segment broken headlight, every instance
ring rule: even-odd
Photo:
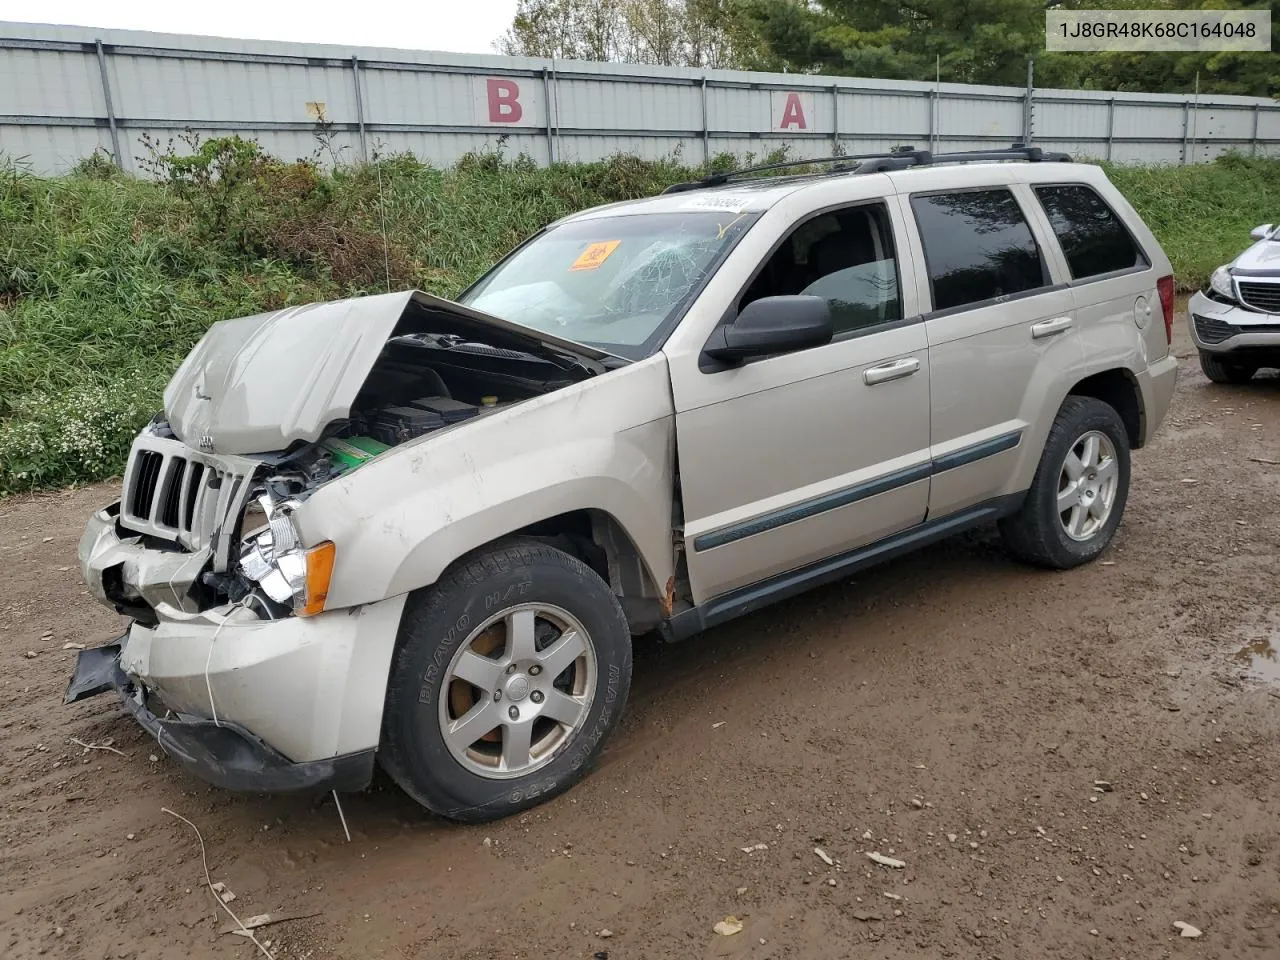
[[[289,513],[296,503],[275,504],[265,494],[257,502],[268,523],[242,542],[239,566],[244,576],[259,585],[267,596],[278,603],[291,605],[298,615],[309,616],[323,611],[334,560],[334,545],[327,541],[312,548],[304,548]]]

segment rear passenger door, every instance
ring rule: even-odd
[[[1060,254],[1046,241],[1048,225],[1025,184],[987,184],[954,189],[913,191],[901,198],[927,283],[925,325],[930,357],[930,435],[933,470],[928,515],[933,519],[1026,487],[1017,469],[1026,462],[1024,441],[1043,443],[1042,419],[1046,416],[1047,395],[1082,362],[1082,351]]]
[[[1117,214],[1093,187],[1082,183],[1032,184],[1033,190],[1060,245],[1068,271],[1079,334],[1086,357],[1100,369],[1134,367],[1141,369],[1168,351],[1162,309],[1150,260]],[[1136,343],[1141,343],[1152,356],[1134,357]],[[1135,338],[1135,326],[1145,334]]]

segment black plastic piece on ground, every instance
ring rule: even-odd
[[[64,702],[71,703],[114,689],[120,693],[124,707],[145,730],[155,737],[161,749],[183,769],[205,781],[227,790],[259,792],[341,791],[350,793],[364,789],[371,782],[376,750],[302,763],[290,761],[239,725],[226,721],[162,718],[147,709],[145,697],[119,668],[120,642],[81,651]]]
[[[128,683],[127,678],[120,670],[118,661],[121,649],[122,636],[117,642],[100,647],[82,650],[78,655],[72,678],[65,695],[64,704],[70,704],[115,689],[121,689]]]

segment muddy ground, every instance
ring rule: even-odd
[[[75,571],[75,544],[87,513],[110,496],[110,485],[0,505],[0,956],[251,958],[257,949],[224,929],[204,880],[196,835],[160,808],[182,813],[203,831],[212,879],[228,884],[238,913],[304,916],[260,931],[278,958],[874,958],[1280,957],[1280,669],[1275,661],[1280,485],[1280,462],[1280,378],[1231,389],[1208,384],[1180,333],[1181,377],[1172,417],[1136,462],[1126,522],[1104,561],[1063,575],[1031,571],[1010,562],[989,530],[963,537],[671,648],[645,642],[638,651],[631,705],[614,743],[587,782],[534,812],[502,823],[464,828],[429,819],[386,782],[343,801],[353,840],[346,843],[332,802],[223,794],[180,774],[106,696],[67,708],[60,703],[74,653],[63,645],[107,641],[120,622],[88,599]],[[712,931],[727,914],[742,920],[743,932],[727,938]],[[868,850],[906,861],[904,870],[872,864]],[[1200,939],[1179,939],[1175,920],[1201,928]],[[69,738],[122,751],[85,750]]]

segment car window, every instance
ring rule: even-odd
[[[1073,280],[1149,265],[1148,261],[1123,224],[1102,198],[1092,189],[1083,185],[1036,186],[1035,192],[1045,211],[1064,252]]]
[[[720,260],[756,219],[756,215],[721,211],[608,216],[569,222],[548,230],[519,249],[458,299],[460,303],[533,329],[600,348],[634,360],[648,355]]]
[[[739,309],[761,297],[801,294],[824,297],[830,306],[836,337],[902,317],[897,264],[890,222],[884,204],[869,204],[828,212],[808,220],[796,227],[766,262],[739,303]]]
[[[933,296],[933,309],[942,310],[988,301],[1050,285],[1048,272],[1030,227],[1014,195],[1007,189],[995,189],[912,196],[911,203],[921,235]]]

